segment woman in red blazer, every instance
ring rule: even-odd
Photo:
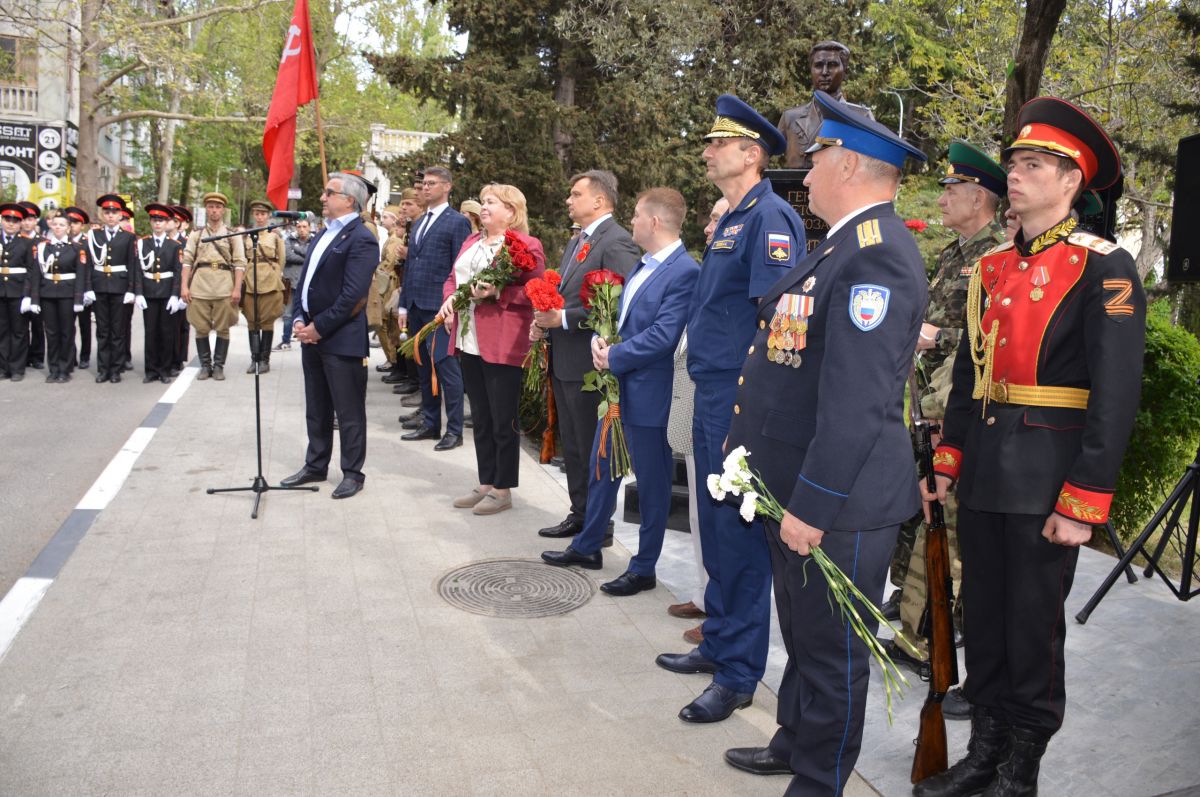
[[[452,503],[459,508],[472,508],[475,515],[490,515],[512,508],[511,488],[518,485],[519,455],[519,426],[518,413],[522,382],[522,363],[530,347],[528,332],[534,313],[523,288],[526,282],[543,274],[546,262],[540,240],[528,235],[526,198],[514,185],[490,184],[480,191],[482,229],[466,239],[443,289],[444,303],[438,315],[445,320],[451,339],[450,351],[459,353],[464,385],[471,407],[479,486]],[[474,291],[475,301],[462,313],[471,315],[465,330],[450,305],[453,291],[490,265],[510,230],[516,232],[536,259],[534,270],[520,273],[513,283],[499,290],[494,286],[481,284]]]

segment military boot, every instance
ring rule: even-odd
[[[965,797],[979,794],[997,779],[997,768],[1008,755],[1011,728],[1000,711],[975,705],[972,709],[972,730],[966,756],[944,772],[921,781],[913,787],[914,797]]]
[[[244,373],[251,374],[255,373],[256,365],[259,361],[261,348],[261,333],[254,330],[249,330],[248,335],[251,359],[250,364]]]
[[[205,380],[210,379],[213,375],[213,364],[209,338],[206,336],[196,336],[196,348],[200,363],[200,369],[196,379],[199,380]]]
[[[1036,797],[1040,761],[1045,752],[1050,735],[1044,731],[1013,727],[1009,740],[1009,752],[1007,758],[997,767],[997,776],[984,793],[984,797]]]
[[[216,341],[213,357],[212,378],[217,381],[225,381],[224,367],[229,347],[229,339],[218,337]]]
[[[259,360],[259,373],[264,374],[270,372],[270,359],[272,348],[273,330],[260,331]]]

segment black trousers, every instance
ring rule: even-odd
[[[20,312],[21,297],[14,298],[0,298],[0,375],[11,376],[25,373],[28,359],[28,318]]]
[[[563,381],[552,375],[552,385],[556,407],[571,506],[569,518],[581,524],[585,521],[589,480],[588,465],[596,429],[597,415],[601,397],[598,391],[583,392],[583,381]]]
[[[963,694],[973,704],[1003,711],[1013,725],[1054,734],[1061,726],[1066,703],[1064,682],[1065,602],[1071,590],[1079,549],[1052,543],[1040,536],[1046,516],[979,512],[960,502],[958,517],[959,545],[963,566],[962,593],[967,679]]]
[[[121,293],[99,293],[93,306],[96,318],[96,345],[97,375],[110,376],[121,373],[124,360],[125,343],[129,333],[127,321],[128,317]]]
[[[301,349],[305,388],[308,443],[305,464],[307,470],[323,474],[327,472],[333,449],[333,424],[335,412],[339,427],[340,461],[343,477],[362,482],[365,478],[362,470],[366,452],[366,423],[365,400],[367,380],[367,368],[362,358],[321,353],[317,345],[304,344]]]
[[[147,299],[147,307],[143,312],[145,343],[145,375],[160,378],[168,376],[174,359],[178,328],[177,319],[167,311],[167,299]]]
[[[191,327],[187,319],[186,310],[180,310],[173,316],[175,328],[172,351],[173,361],[181,367],[185,366],[188,360],[189,342]]]
[[[122,368],[125,362],[132,363],[131,348],[132,324],[134,313],[134,305],[122,305],[125,309],[125,328],[126,332],[124,340],[123,358],[121,361]]]
[[[522,367],[486,362],[480,356],[463,353],[460,358],[464,387],[471,404],[474,428],[473,433],[479,483],[503,489],[518,486],[519,462],[520,458],[519,407],[523,375]]]
[[[870,653],[836,609],[832,609],[827,583],[812,558],[799,556],[781,541],[777,522],[765,522],[779,623],[788,656],[778,698],[777,718],[780,726],[769,744],[771,751],[788,760],[795,774],[786,792],[790,797],[840,795],[859,757],[870,670]],[[820,547],[870,600],[877,604],[881,601],[887,570],[899,526],[863,532],[826,532]],[[874,634],[877,627],[861,609],[869,631]]]
[[[44,298],[40,302],[46,342],[46,364],[49,376],[67,375],[71,368],[71,361],[74,350],[74,300],[70,298],[60,298],[56,299]]]
[[[46,358],[46,332],[42,315],[30,313],[28,319],[29,340],[28,353],[28,361],[30,365],[44,362]]]
[[[78,327],[80,343],[78,353],[78,361],[90,361],[92,353],[92,328],[93,312],[89,304],[83,310],[76,314],[76,320]]]

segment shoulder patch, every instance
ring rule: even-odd
[[[878,219],[870,219],[859,224],[856,229],[860,248],[865,248],[874,245],[882,243],[882,239]]]
[[[988,250],[983,256],[987,256],[993,254],[1005,251],[1009,249],[1013,248],[1013,242],[1007,240]]]
[[[733,238],[727,238],[725,239],[714,240],[710,247],[715,251],[730,250],[735,248],[737,240]]]
[[[1120,248],[1118,245],[1100,237],[1084,232],[1074,232],[1068,238],[1068,243],[1084,247],[1097,253],[1106,255],[1116,251]]]
[[[791,258],[792,245],[791,236],[785,233],[778,233],[766,232],[766,249],[768,260],[775,262],[788,262]]]
[[[1119,320],[1134,315],[1134,305],[1128,302],[1132,292],[1132,282],[1128,279],[1107,279],[1102,281],[1102,286],[1105,291],[1110,293],[1106,297],[1104,304],[1105,313],[1110,317]]]
[[[890,298],[890,289],[875,284],[859,284],[851,287],[849,305],[849,313],[852,323],[862,331],[867,332],[879,327],[886,315]]]

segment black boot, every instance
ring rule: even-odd
[[[205,380],[210,379],[213,375],[213,364],[209,338],[206,336],[197,336],[196,341],[196,348],[200,363],[200,369],[196,379],[199,380]]]
[[[245,373],[250,374],[254,373],[260,356],[261,344],[261,333],[254,330],[249,330],[248,333],[251,361]]]
[[[260,331],[259,362],[259,373],[264,374],[270,372],[270,357],[272,348],[273,330]]]
[[[224,367],[229,346],[229,339],[218,337],[216,341],[213,357],[212,378],[217,381],[225,381]]]
[[[1009,738],[1009,752],[1007,758],[997,767],[997,777],[984,792],[984,797],[1037,797],[1037,784],[1041,758],[1044,754],[1050,737],[1045,731],[1014,727]]]
[[[1008,755],[1010,727],[1000,711],[975,705],[972,710],[972,729],[967,755],[944,772],[921,781],[913,787],[914,797],[965,797],[979,794],[997,778],[997,768]]]

